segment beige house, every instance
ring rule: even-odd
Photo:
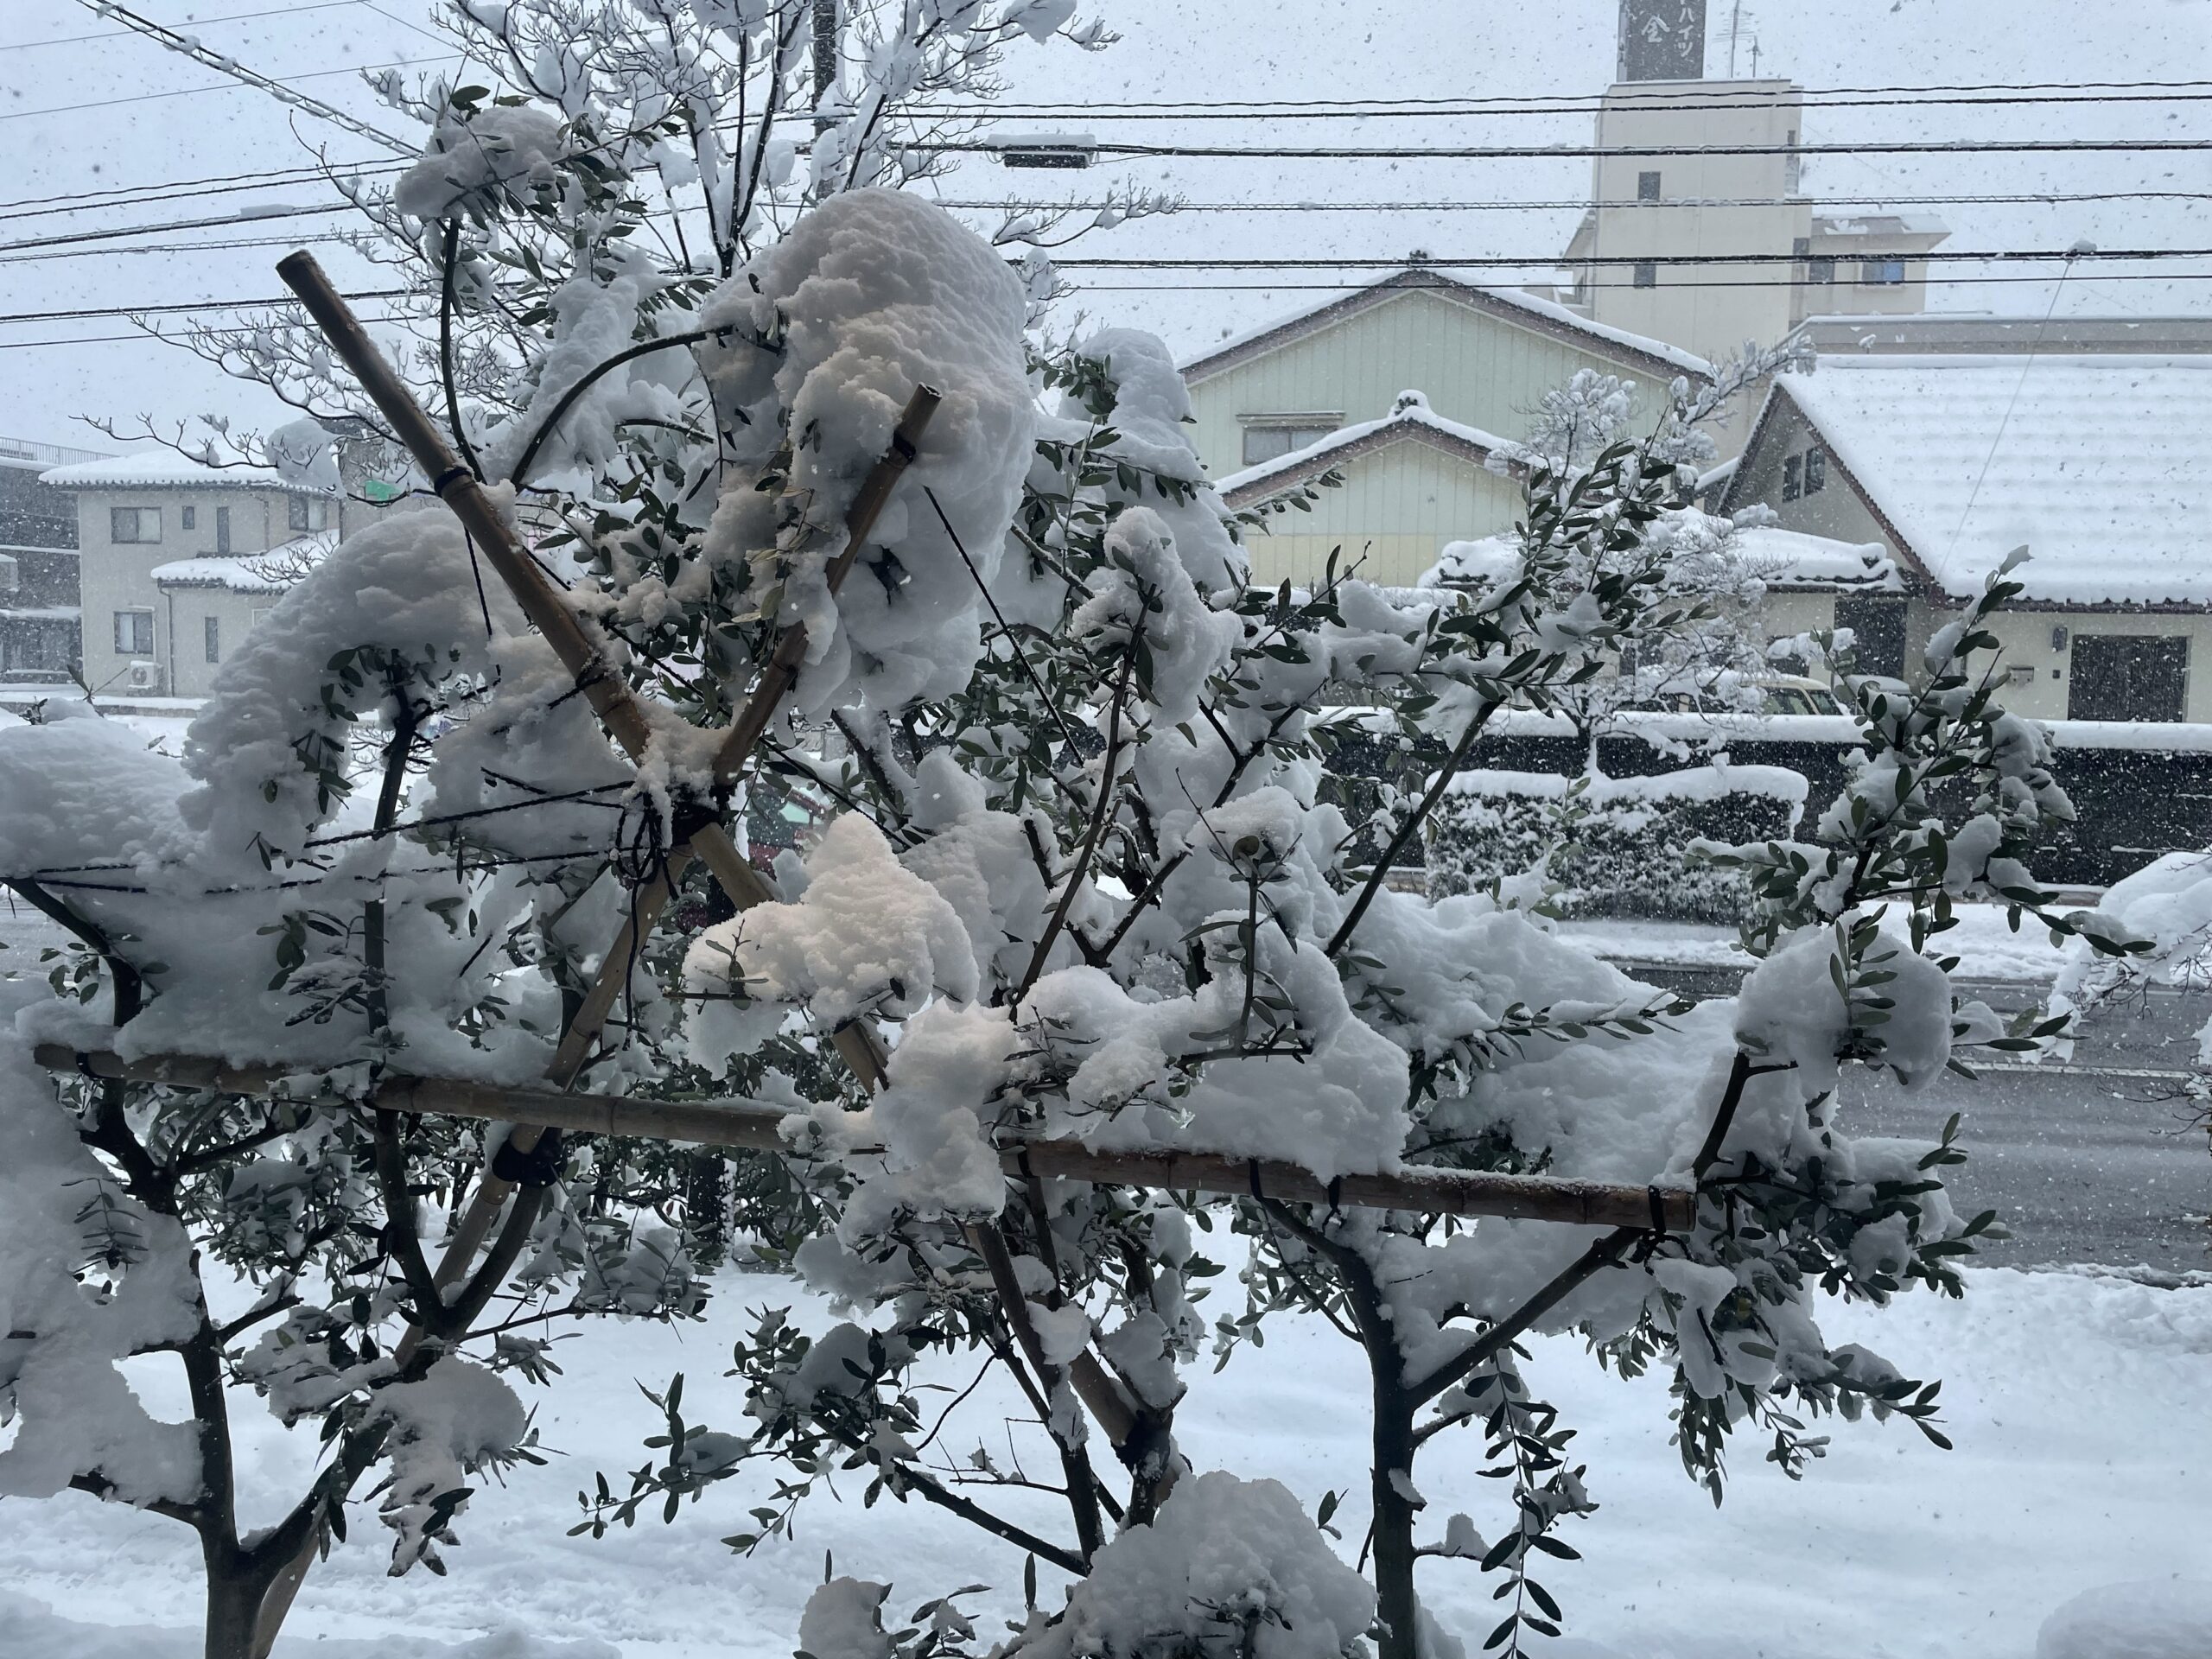
[[[2074,352],[2057,354],[1822,355],[1810,372],[1777,378],[1743,454],[1713,498],[1724,513],[1764,504],[1787,530],[1881,546],[1898,568],[1899,594],[1835,599],[1834,620],[1859,632],[1862,667],[1898,674],[2018,548],[2029,556],[2013,574],[2025,591],[1995,623],[2007,707],[2041,719],[2212,721],[2212,558],[2202,526],[2212,499],[2204,460],[2212,451],[2212,356]]]
[[[88,461],[50,469],[44,482],[75,493],[82,614],[83,669],[94,694],[195,697],[207,695],[219,664],[238,645],[290,579],[311,564],[340,533],[345,502],[339,493],[288,482],[272,467],[242,466],[216,468],[163,452]]]
[[[1526,432],[1540,398],[1584,369],[1618,376],[1637,391],[1640,406],[1656,410],[1674,378],[1705,379],[1710,368],[1690,353],[1593,324],[1554,304],[1516,292],[1475,287],[1427,268],[1415,268],[1209,351],[1182,365],[1196,421],[1193,442],[1224,499],[1233,506],[1255,507],[1332,472],[1345,481],[1324,493],[1310,513],[1287,513],[1273,520],[1274,534],[1250,537],[1255,582],[1308,581],[1339,545],[1370,581],[1408,585],[1433,562],[1442,543],[1510,528],[1520,511],[1518,484],[1491,467],[1493,456]]]

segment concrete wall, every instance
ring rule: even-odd
[[[197,633],[172,639],[168,600],[151,579],[155,567],[184,559],[213,556],[217,550],[217,508],[229,507],[232,554],[257,553],[291,538],[283,491],[232,488],[191,490],[164,487],[82,491],[78,497],[85,673],[95,691],[127,690],[129,664],[139,658],[115,652],[114,616],[120,610],[142,610],[154,613],[154,660],[162,669],[161,690],[169,695],[191,695],[170,690],[172,671],[188,668],[181,657],[200,654],[202,642]],[[118,543],[112,540],[111,508],[159,507],[162,516],[162,540],[156,544]],[[188,504],[196,510],[194,528],[183,529],[181,509]]]
[[[1656,373],[1624,373],[1618,362],[1541,330],[1474,308],[1437,290],[1406,289],[1359,313],[1279,348],[1196,379],[1190,387],[1196,422],[1192,439],[1211,476],[1218,479],[1243,469],[1243,428],[1252,416],[1324,414],[1331,425],[1348,425],[1385,416],[1402,390],[1421,390],[1438,416],[1510,439],[1523,436],[1538,399],[1584,368],[1618,374],[1637,386],[1643,406],[1656,410],[1667,381]]]

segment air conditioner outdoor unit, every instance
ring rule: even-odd
[[[134,690],[154,692],[159,689],[159,670],[157,664],[149,661],[134,661],[129,666],[127,675],[128,686]]]

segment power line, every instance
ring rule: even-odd
[[[281,307],[293,303],[290,297],[194,301],[0,315],[0,325],[222,310],[240,310]],[[1209,283],[1160,283],[1138,284],[1082,283],[1084,291],[1137,292],[1299,290],[1351,291],[1367,285],[1358,282],[1237,281]],[[1789,288],[1831,291],[1840,284],[1811,282],[1800,278],[1700,279],[1665,284],[1669,288],[1767,289]],[[2100,283],[2212,281],[2212,270],[2108,274],[2096,278]],[[1122,268],[1255,268],[1265,262],[1224,261],[1122,261]],[[1942,282],[1963,286],[2052,282],[2052,277],[2032,275],[1942,277]],[[348,292],[348,300],[421,298],[412,288]],[[2212,257],[2212,250],[2153,251],[2171,257]],[[1522,268],[1557,267],[1568,262],[1549,257],[1516,262]],[[1633,283],[1591,283],[1579,285],[1582,289],[1637,287]],[[1447,270],[1453,264],[1471,265],[1478,262],[1430,261],[1423,268]],[[1325,268],[1360,264],[1361,261],[1325,261],[1313,262]],[[1740,257],[1716,257],[1718,264],[1747,263]],[[2063,259],[2063,254],[2037,254],[2031,257]],[[404,317],[386,317],[383,322],[410,321]],[[1386,261],[1395,270],[1405,261]]]
[[[0,325],[86,318],[121,317],[205,310],[238,310],[285,307],[297,303],[294,296],[246,300],[181,302],[5,315],[0,316]],[[416,297],[416,289],[402,288],[348,293],[340,296],[350,300]]]
[[[1370,285],[1361,282],[1277,281],[1262,279],[1201,283],[1112,283],[1087,282],[1070,284],[1072,291],[1135,293],[1322,291],[1352,294]],[[1827,294],[1845,284],[1817,283],[1798,278],[1695,279],[1663,284],[1666,289],[1794,289]],[[2212,282],[2212,270],[2105,274],[2094,279],[2097,283]],[[1940,279],[1944,284],[1983,286],[2056,282],[2056,275],[1945,276]],[[1592,282],[1577,285],[1575,292],[1637,288],[1634,283]]]
[[[1661,209],[1690,207],[1768,207],[1806,204],[1812,211],[1990,205],[2061,205],[2129,200],[2212,201],[2212,191],[2143,189],[1982,194],[1839,197],[1677,198],[1667,200],[1626,200],[1604,204],[1609,209]],[[1412,200],[1183,202],[1172,213],[1326,213],[1574,211],[1595,206],[1587,198],[1487,200]],[[294,184],[321,184],[327,177],[321,170],[300,168],[236,176],[247,182],[180,181],[211,185],[204,189],[169,189],[165,186],[118,187],[150,192],[129,200],[86,201],[76,196],[28,199],[23,203],[0,203],[0,220],[92,212]],[[1095,213],[1115,203],[937,198],[936,204],[950,210],[984,212]],[[212,227],[280,215],[242,210],[237,216],[153,226],[60,234],[44,245],[165,229]],[[368,177],[404,171],[409,163],[396,162],[331,168],[331,173]],[[343,207],[286,211],[343,212]],[[29,206],[51,201],[67,201],[67,207]]]
[[[415,156],[419,147],[385,134],[331,105],[237,64],[219,72],[230,74],[243,86],[263,91],[282,101],[360,135],[372,137],[395,153]],[[235,91],[240,87],[216,85],[137,94],[122,98],[0,113],[0,121],[97,110],[203,93]],[[296,80],[351,75],[375,69],[412,67],[434,60],[423,58],[302,73],[291,78]],[[211,68],[218,66],[205,62],[199,54],[181,45],[173,48]]]
[[[1895,207],[1993,205],[2062,205],[2107,200],[2170,200],[2212,202],[2212,192],[2183,190],[2118,190],[2005,194],[1718,198],[1618,200],[1601,204],[1608,210],[1725,207],[1807,207],[1815,213],[1850,208],[1875,213]],[[1166,218],[1185,213],[1523,212],[1576,210],[1600,206],[1586,197],[1548,200],[1179,202],[1157,216]],[[1025,201],[931,198],[942,208],[967,211],[1095,213],[1109,207],[1126,212],[1126,204],[1106,201]]]
[[[42,215],[25,210],[52,203],[67,204],[45,209],[48,213],[65,213],[144,205],[152,201],[200,194],[223,194],[284,184],[319,182],[325,175],[321,163],[302,163],[289,167],[197,179],[65,192],[54,195],[0,202],[0,217],[19,218]],[[341,174],[403,171],[410,162],[378,160],[365,162],[330,164],[329,171]],[[92,201],[89,197],[136,195],[141,200]],[[228,187],[200,190],[188,187]]]
[[[1741,252],[1650,256],[1595,255],[1568,257],[1560,255],[1455,257],[1424,255],[1419,262],[1423,268],[1512,269],[1541,266],[1630,268],[1649,265],[1662,270],[1683,266],[1792,264],[1808,263],[1808,256],[1793,252]],[[1065,269],[1402,269],[1409,263],[1404,257],[1144,257],[1055,259],[1056,267]],[[1973,263],[2112,261],[2144,262],[2166,258],[2212,258],[2212,247],[2200,248],[2099,249],[2081,251],[2016,249],[1942,251],[1878,256],[1912,262]]]
[[[1205,158],[1313,160],[1412,160],[1659,158],[1694,156],[1805,156],[1868,155],[2080,153],[2122,152],[2145,154],[2212,149],[2212,139],[2023,139],[1876,142],[1844,143],[1650,146],[1545,145],[1345,147],[1232,146],[1099,142],[1081,146],[1094,156],[1139,158]],[[917,143],[904,148],[918,154],[998,154],[1005,146],[989,142]]]
[[[2190,103],[2212,99],[2212,92],[2190,92],[1872,98],[1847,98],[1812,104],[1798,99],[1606,103],[1588,98],[1574,104],[1500,103],[1484,108],[1473,99],[1449,105],[1378,105],[1366,108],[1304,105],[1293,109],[1197,103],[1172,109],[1144,109],[1089,104],[1058,105],[915,105],[907,112],[950,119],[1051,120],[1068,118],[1115,122],[1190,122],[1457,119],[1592,115],[1612,113],[1663,114],[1755,111],[1948,107],[1993,108]]]
[[[237,21],[244,21],[275,16],[289,16],[351,5],[367,4],[369,0],[311,0],[310,3],[283,6],[268,10],[192,20],[194,28],[202,28]],[[0,43],[0,51],[19,50],[120,38],[134,31],[126,29],[41,41]]]
[[[0,254],[186,230],[223,227],[236,228],[282,219],[351,212],[351,203],[341,202],[324,207],[287,208],[264,212],[252,212],[145,226],[125,226],[66,233],[0,244]]]
[[[80,346],[107,343],[145,343],[149,336],[143,331],[100,336],[72,336],[42,340],[0,341],[0,351]],[[363,316],[360,320],[364,324],[399,324],[414,322],[419,319],[402,315]]]
[[[1796,96],[1808,100],[1842,96],[1942,93],[2183,90],[2212,89],[2212,78],[2174,80],[2142,79],[2107,81],[1951,83],[1798,89]],[[1454,105],[1487,101],[1528,103],[1585,101],[1590,95],[1584,93],[1459,95],[1440,97],[1395,96],[1388,99],[1164,100],[1116,100],[1102,108],[1167,110],[1202,107],[1300,110],[1316,102],[1339,106],[1373,105],[1392,106]]]
[[[61,248],[18,254],[0,254],[0,265],[86,257],[107,257],[120,255],[161,254],[203,251],[223,251],[272,247],[296,247],[307,245],[321,245],[348,242],[346,232],[321,232],[310,234],[194,242],[138,244],[122,247]]]

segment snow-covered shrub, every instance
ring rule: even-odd
[[[1963,671],[2007,584],[1932,645],[1914,686],[1853,683],[1867,759],[1840,799],[1780,835],[1704,848],[1751,881],[1755,968],[1740,1001],[1682,1008],[1484,893],[1416,896],[1389,880],[1503,710],[1566,706],[1626,652],[1693,655],[1707,608],[1686,519],[1699,421],[1764,365],[1675,388],[1641,434],[1529,450],[1521,544],[1479,583],[1405,593],[1331,567],[1313,589],[1262,588],[1186,435],[1188,396],[1160,342],[1116,329],[1025,358],[1026,283],[936,210],[879,192],[909,172],[916,98],[980,88],[998,40],[1083,29],[1059,0],[861,7],[842,43],[857,81],[804,100],[811,4],[467,3],[455,26],[523,103],[465,88],[395,99],[441,135],[400,200],[359,188],[439,327],[423,385],[497,500],[518,495],[597,654],[583,673],[630,688],[651,737],[636,766],[613,757],[572,675],[498,600],[436,511],[393,517],[308,575],[226,672],[180,764],[89,720],[0,730],[0,875],[81,942],[16,1031],[101,1062],[45,1084],[18,1047],[0,1051],[0,1111],[34,1174],[2,1188],[10,1397],[62,1425],[5,1464],[27,1490],[72,1484],[172,1514],[200,1532],[210,1570],[210,1654],[262,1649],[288,1583],[372,1476],[398,1567],[436,1564],[477,1473],[532,1454],[513,1381],[550,1382],[547,1319],[688,1315],[700,1304],[663,1150],[488,1130],[374,1103],[396,1075],[778,1102],[782,1150],[747,1197],[759,1244],[840,1306],[820,1329],[762,1308],[707,1414],[671,1383],[648,1466],[584,1492],[581,1530],[604,1530],[767,1465],[777,1495],[731,1542],[752,1549],[830,1480],[950,1512],[1074,1582],[1014,1643],[1058,1652],[1421,1659],[1453,1651],[1414,1592],[1423,1554],[1497,1576],[1502,1647],[1559,1617],[1532,1568],[1604,1488],[1516,1367],[1522,1332],[1578,1330],[1606,1365],[1669,1373],[1685,1467],[1718,1490],[1728,1435],[1750,1427],[1793,1476],[1820,1452],[1808,1415],[1903,1414],[1934,1435],[1934,1387],[1821,1330],[1821,1298],[1961,1287],[1954,1262],[1992,1223],[1954,1214],[1940,1178],[1959,1150],[1852,1138],[1835,1084],[1843,1065],[1885,1065],[1917,1084],[1975,1045],[2036,1042],[1950,994],[1940,941],[1955,899],[1993,896],[2069,931],[2024,863],[2043,823],[2069,814],[2040,741]],[[1360,1347],[1370,1371],[1366,1578],[1279,1486],[1198,1470],[1177,1429],[1186,1365],[1234,1356],[1281,1313],[1317,1316]],[[751,760],[835,806],[820,835],[720,905],[683,843],[745,810],[715,754],[794,621],[806,628],[797,704],[778,709]],[[1610,1228],[1283,1198],[1260,1179],[1270,1160],[1332,1197],[1342,1177],[1528,1173],[1627,1186],[1664,1223]],[[313,1488],[270,1529],[239,1531],[224,1432],[231,1376],[330,1442]],[[973,1638],[950,1592],[893,1631],[878,1585],[830,1583],[799,1635],[818,1659],[926,1659]],[[1324,696],[1364,699],[1436,772],[1352,823],[1330,777]],[[1042,1178],[1021,1151],[1040,1137],[1104,1154],[1216,1154],[1251,1178],[1218,1204],[1135,1180]],[[841,513],[917,378],[943,380],[944,409],[834,595]],[[359,414],[311,340],[276,322],[207,347],[304,404]],[[148,1429],[114,1366],[145,1351],[179,1356],[200,1412],[190,1438]],[[1439,1525],[1421,1490],[1430,1442],[1477,1423],[1489,1502]],[[1004,1370],[1033,1418],[978,1425],[916,1376],[948,1355]],[[176,1052],[257,1067],[212,1090],[103,1074]],[[1056,1465],[1065,1517],[1006,1508],[992,1490]],[[258,1294],[217,1314],[194,1274],[193,1249]],[[1242,1255],[1242,1308],[1201,1305],[1225,1242]],[[777,111],[812,132],[803,181]],[[1876,925],[1886,905],[1912,912],[1907,947]]]
[[[1680,850],[1695,840],[1739,842],[1784,838],[1795,826],[1808,790],[1802,776],[1778,767],[1713,766],[1649,777],[1611,779],[1475,769],[1457,775],[1429,821],[1426,862],[1430,895],[1503,891],[1520,878],[1534,875],[1548,893],[1548,906],[1562,916],[1649,917],[1734,924],[1749,918],[1751,899],[1743,882],[1732,873],[1682,862]]]

